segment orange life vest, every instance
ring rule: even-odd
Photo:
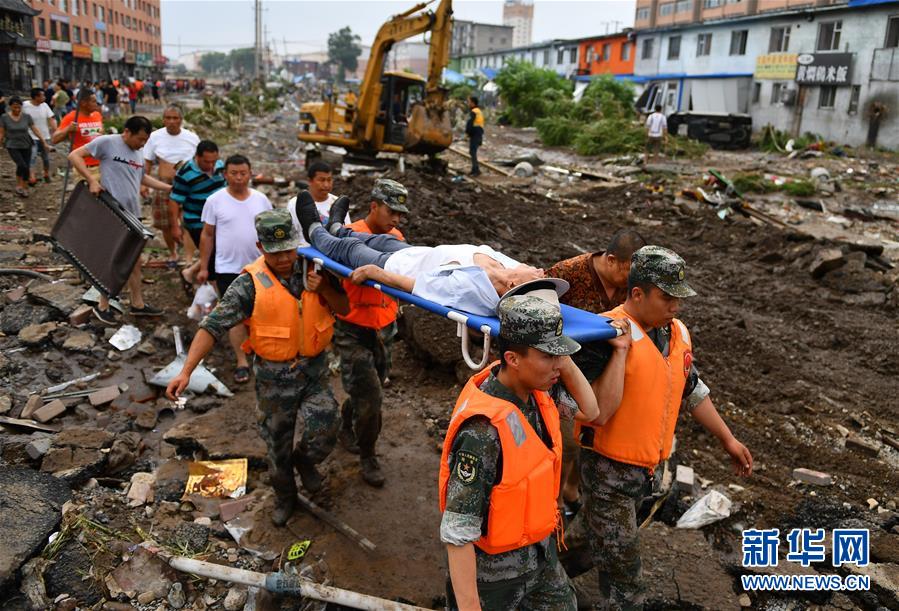
[[[343,285],[348,297],[350,312],[345,316],[337,315],[342,320],[363,327],[379,330],[393,323],[396,319],[398,311],[398,302],[388,295],[372,287],[356,285],[345,278]],[[361,233],[373,233],[363,218],[347,226],[352,230]],[[400,239],[404,239],[402,233],[395,228],[389,233]]]
[[[245,321],[249,328],[249,339],[241,346],[245,352],[254,352],[264,359],[272,361],[288,361],[298,356],[311,357],[318,355],[332,340],[334,319],[319,294],[304,290],[299,301],[285,288],[265,263],[263,256],[244,268],[244,272],[250,274],[255,286],[255,297],[253,315]]]
[[[549,449],[519,409],[512,403],[486,394],[479,388],[491,372],[493,365],[471,377],[458,398],[443,446],[439,478],[440,511],[445,511],[447,488],[450,472],[448,461],[454,438],[460,426],[472,416],[485,416],[498,431],[502,453],[502,479],[491,491],[486,533],[474,544],[486,553],[496,554],[520,548],[541,541],[553,532],[559,522],[557,503],[560,482],[562,447],[559,414],[553,401],[545,391],[533,391],[545,427],[551,436],[553,448]]]
[[[686,326],[676,318],[672,323],[668,357],[664,357],[637,322],[625,312],[622,305],[603,315],[615,318],[625,316],[631,320],[633,341],[626,357],[624,386],[622,400],[615,414],[602,427],[576,422],[575,438],[580,439],[581,427],[590,426],[595,431],[592,449],[603,456],[628,464],[651,468],[669,457],[684,388],[692,365],[691,339]]]

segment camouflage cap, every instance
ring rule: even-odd
[[[383,202],[390,208],[395,211],[403,213],[410,213],[407,205],[408,193],[407,189],[399,182],[389,179],[378,179],[374,184],[371,195],[374,200]]]
[[[683,298],[695,296],[696,292],[688,285],[685,279],[685,262],[679,255],[668,249],[653,245],[648,245],[642,247],[633,254],[631,262],[630,279],[639,283],[651,283],[666,293],[674,297]]]
[[[559,306],[533,295],[515,295],[501,299],[498,308],[500,322],[500,337],[510,343],[529,346],[551,355],[570,355],[580,350],[580,345],[572,339],[562,334],[563,326],[561,310]]]
[[[297,249],[302,243],[293,224],[291,214],[286,209],[264,211],[255,216],[255,226],[258,239],[266,253],[272,253]]]

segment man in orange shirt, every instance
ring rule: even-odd
[[[87,88],[82,88],[78,96],[78,106],[76,110],[71,111],[63,117],[57,129],[51,137],[51,143],[56,144],[75,137],[71,147],[73,151],[87,144],[104,133],[103,120],[94,92]],[[90,155],[85,155],[84,160],[89,172],[99,181],[99,161]]]
[[[343,387],[349,396],[341,406],[342,424],[338,439],[348,451],[360,454],[362,476],[365,482],[375,487],[383,486],[385,479],[375,454],[375,444],[381,428],[382,385],[386,382],[390,367],[390,347],[397,332],[396,322],[398,303],[391,297],[373,288],[354,284],[348,280],[343,280],[350,304],[350,313],[339,317],[335,327],[334,343],[339,352]],[[408,192],[402,184],[387,178],[375,181],[368,216],[349,225],[354,232],[376,234],[391,234],[400,239],[404,239],[402,233],[396,228],[403,216],[409,212],[407,205]]]

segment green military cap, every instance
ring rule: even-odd
[[[264,211],[255,216],[255,226],[258,239],[266,253],[273,253],[296,249],[300,246],[301,241],[293,225],[292,218],[288,210],[284,209]]]
[[[581,347],[576,341],[562,334],[563,326],[561,310],[559,306],[535,295],[513,295],[501,299],[498,308],[500,323],[499,337],[510,343],[529,346],[546,353],[554,355],[569,355],[578,351]]]
[[[407,189],[399,182],[389,179],[378,179],[373,186],[371,197],[375,200],[383,202],[390,208],[395,211],[403,213],[410,213],[407,206],[408,194]]]
[[[691,297],[697,294],[687,283],[685,277],[685,262],[679,255],[668,249],[653,245],[647,245],[636,251],[632,257],[630,275],[630,280],[639,283],[649,283],[655,285],[664,292],[674,297],[682,298]]]

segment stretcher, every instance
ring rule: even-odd
[[[495,317],[486,317],[447,307],[395,288],[368,280],[364,284],[407,303],[415,305],[435,314],[442,316],[457,323],[457,335],[460,339],[462,356],[468,366],[478,371],[488,363],[491,337],[499,334],[499,319]],[[561,308],[563,317],[564,334],[581,343],[613,339],[617,334],[616,329],[610,325],[611,319],[563,304]],[[303,262],[304,282],[309,263],[314,265],[316,270],[323,268],[341,277],[347,278],[352,274],[352,269],[326,256],[315,248],[305,247],[297,249]],[[480,361],[475,361],[471,355],[469,334],[465,327],[481,332],[483,336],[483,354]]]

